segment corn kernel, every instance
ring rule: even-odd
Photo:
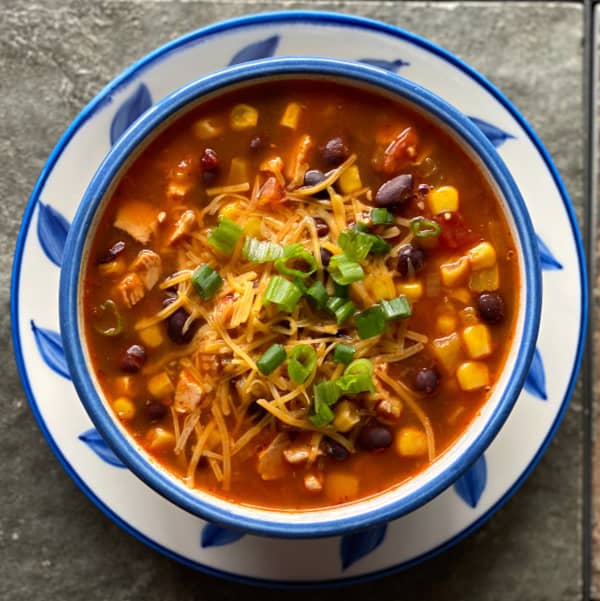
[[[351,402],[347,400],[343,400],[335,405],[334,414],[333,427],[340,432],[347,432],[353,428],[361,419],[356,406]]]
[[[491,291],[499,290],[499,273],[497,265],[494,265],[493,267],[472,272],[469,281],[469,289],[476,292]]]
[[[469,261],[466,257],[461,257],[454,262],[442,264],[440,267],[440,271],[443,284],[448,287],[455,287],[463,283],[466,279],[468,275],[470,266]]]
[[[429,192],[427,198],[429,206],[433,214],[436,215],[446,212],[454,212],[458,211],[459,205],[459,197],[457,189],[452,186],[442,186]]]
[[[415,302],[422,298],[423,294],[423,286],[421,282],[417,281],[413,282],[401,282],[396,285],[396,291],[398,295],[405,295],[411,302]]]
[[[227,204],[219,211],[219,215],[226,218],[230,219],[234,219],[240,215],[241,209],[238,203],[233,202]]]
[[[471,326],[479,324],[479,319],[476,311],[474,307],[469,305],[464,307],[459,313],[461,321],[464,326]]]
[[[362,188],[362,183],[359,169],[357,165],[352,165],[342,173],[338,180],[341,192],[346,195],[354,192]]]
[[[135,407],[133,403],[129,398],[125,397],[118,397],[112,404],[113,409],[117,415],[121,420],[128,421],[134,418],[136,412]]]
[[[470,304],[472,300],[472,296],[470,291],[467,288],[461,287],[460,288],[456,288],[452,290],[449,294],[450,297],[464,305]]]
[[[231,128],[235,131],[239,131],[255,127],[258,121],[258,111],[252,106],[245,104],[239,104],[234,106],[230,115],[230,122]]]
[[[251,217],[246,220],[244,227],[244,231],[249,235],[255,237],[259,237],[261,233],[261,229],[262,225],[261,219],[257,217]]]
[[[338,503],[354,499],[357,495],[359,490],[359,479],[355,474],[347,472],[332,472],[328,473],[325,479],[324,486],[326,496],[334,503]]]
[[[156,398],[164,398],[170,395],[174,392],[174,387],[167,373],[162,371],[161,373],[157,374],[148,380],[147,387],[150,394]]]
[[[487,326],[483,324],[479,324],[466,327],[462,332],[463,339],[467,352],[472,359],[479,359],[489,356],[492,352],[490,334]]]
[[[282,116],[280,121],[280,125],[286,127],[293,129],[297,128],[300,115],[302,109],[301,105],[295,102],[290,102],[287,106]]]
[[[471,266],[474,271],[491,268],[496,264],[496,252],[494,247],[488,242],[484,241],[469,250],[467,254]]]
[[[444,369],[449,373],[453,373],[458,365],[462,357],[462,347],[459,335],[455,331],[453,333],[445,337],[437,338],[432,341],[432,349]]]
[[[397,433],[395,439],[395,447],[397,451],[401,456],[410,457],[415,457],[427,454],[428,448],[427,438],[425,432],[420,429],[412,427],[403,427]]]
[[[450,314],[445,313],[437,317],[436,327],[437,331],[445,336],[450,334],[456,331],[457,325],[457,320],[455,316]]]
[[[468,361],[463,363],[457,368],[456,373],[460,388],[464,391],[472,391],[480,389],[489,385],[489,374],[487,365],[485,363],[476,361]]]
[[[204,119],[194,123],[193,128],[193,132],[196,137],[202,140],[212,139],[218,136],[222,133],[223,129],[216,121],[209,119]]]
[[[375,274],[367,274],[364,280],[365,287],[376,302],[383,300],[388,300],[394,298],[396,295],[396,289],[392,278],[390,274],[386,272],[381,272],[379,271]]]
[[[163,452],[174,449],[175,444],[175,438],[172,432],[160,427],[154,427],[147,432],[146,439],[146,444],[148,449],[155,452]]]
[[[114,388],[117,394],[124,396],[129,396],[133,394],[133,378],[130,376],[120,376],[114,380],[115,386]]]
[[[242,183],[249,181],[248,174],[248,165],[246,160],[240,157],[234,157],[231,161],[227,181],[230,185]]]
[[[157,348],[163,343],[164,339],[163,335],[159,326],[156,324],[139,331],[138,335],[144,344],[151,348]]]
[[[98,267],[101,275],[107,277],[115,277],[119,276],[123,274],[125,270],[125,264],[124,259],[118,258],[109,262],[101,264]]]

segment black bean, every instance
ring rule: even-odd
[[[387,181],[378,188],[375,197],[374,202],[377,207],[391,207],[400,204],[408,199],[412,191],[413,178],[411,174],[401,174]]]
[[[266,137],[261,135],[257,135],[252,137],[249,143],[249,148],[251,152],[256,153],[260,152],[266,148],[268,143]]]
[[[414,386],[415,390],[428,394],[435,392],[439,385],[440,381],[440,376],[438,372],[435,368],[420,368],[415,375]]]
[[[423,249],[416,247],[411,244],[408,244],[401,247],[399,251],[398,258],[397,269],[400,274],[405,277],[410,274],[416,273],[424,267],[426,255]]]
[[[343,163],[350,155],[350,150],[342,137],[337,136],[331,139],[326,143],[322,150],[322,157],[327,166],[336,167]]]
[[[205,148],[200,160],[202,169],[204,171],[213,171],[217,169],[219,165],[219,161],[218,156],[215,150],[211,148]]]
[[[189,317],[188,312],[183,308],[179,308],[167,318],[167,334],[172,341],[177,344],[188,344],[193,338],[199,325],[196,319],[184,333],[183,329],[185,324]]]
[[[157,401],[148,401],[145,406],[145,411],[148,418],[153,421],[157,421],[161,419],[166,415],[168,410],[165,405]]]
[[[321,248],[320,251],[321,260],[322,264],[324,267],[328,267],[329,264],[332,256],[332,253],[328,250],[324,248]]]
[[[329,232],[329,227],[326,221],[319,217],[314,217],[313,219],[318,237],[322,237],[326,236]]]
[[[106,251],[99,256],[96,260],[96,264],[102,264],[111,262],[117,258],[125,249],[126,245],[125,242],[120,240],[115,243]]]
[[[477,303],[478,312],[482,320],[490,324],[498,324],[503,321],[505,314],[505,308],[502,296],[496,292],[484,292],[479,297]]]
[[[325,451],[327,454],[329,456],[336,461],[344,461],[349,457],[349,453],[347,449],[337,442],[331,439],[327,438],[324,442]]]
[[[360,430],[357,438],[357,442],[360,448],[370,451],[373,451],[388,448],[392,443],[393,437],[390,429],[385,426],[377,424],[368,424]]]
[[[135,373],[139,371],[146,361],[146,352],[143,346],[135,344],[125,350],[120,362],[120,369],[125,372],[130,373]]]

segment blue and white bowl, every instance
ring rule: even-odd
[[[421,87],[392,73],[367,65],[323,58],[283,58],[257,61],[231,67],[196,80],[175,91],[143,113],[119,139],[103,161],[87,189],[68,234],[64,255],[70,259],[63,264],[60,282],[60,325],[65,354],[73,381],[83,404],[101,435],[116,454],[140,479],[176,505],[207,520],[232,528],[263,535],[285,537],[312,537],[329,536],[366,528],[402,516],[426,503],[456,481],[464,471],[478,459],[494,438],[509,414],[522,388],[534,353],[541,311],[541,274],[534,231],[522,197],[508,170],[490,142],[469,119],[442,99]],[[167,126],[206,98],[230,88],[251,85],[257,80],[301,76],[338,80],[388,94],[408,103],[448,131],[476,162],[488,178],[500,201],[516,244],[521,288],[515,336],[503,371],[492,394],[479,414],[452,447],[421,473],[402,485],[373,497],[337,508],[296,512],[259,509],[229,502],[198,490],[191,490],[150,458],[137,444],[115,417],[92,371],[81,322],[82,270],[95,229],[114,185],[129,163]]]

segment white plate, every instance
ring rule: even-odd
[[[582,247],[572,207],[554,166],[536,135],[504,95],[460,60],[423,39],[381,23],[336,14],[301,12],[283,12],[240,18],[197,31],[155,51],[120,75],[83,110],[56,146],[40,176],[25,213],[16,250],[12,284],[12,320],[15,351],[22,382],[39,425],[61,463],[87,496],[115,522],[154,548],[190,566],[246,582],[299,586],[345,583],[380,575],[420,562],[455,543],[484,522],[517,489],[543,453],[561,419],[571,393],[580,362],[587,315],[587,291]],[[544,291],[542,319],[536,355],[526,386],[503,429],[481,459],[456,484],[422,508],[386,526],[362,533],[317,540],[284,540],[245,536],[208,524],[164,500],[123,467],[93,429],[69,379],[58,331],[58,281],[65,235],[89,180],[116,137],[149,105],[190,80],[234,62],[269,56],[309,54],[359,60],[394,70],[445,98],[476,121],[499,151],[511,171],[525,199],[540,241]]]

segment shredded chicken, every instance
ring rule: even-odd
[[[141,201],[134,200],[121,205],[118,209],[114,223],[115,227],[127,233],[143,245],[147,244],[155,232],[158,225],[158,217],[159,211],[153,206]]]
[[[258,465],[258,472],[263,480],[273,480],[281,478],[286,474],[287,470],[284,461],[283,451],[289,444],[289,437],[287,433],[281,431],[273,440],[268,447],[259,454]]]
[[[200,404],[205,394],[212,392],[212,385],[208,384],[201,386],[191,375],[185,368],[180,372],[175,391],[174,402],[174,407],[177,412],[188,413],[194,411]]]
[[[152,289],[157,282],[161,274],[161,259],[159,255],[151,250],[145,249],[140,251],[131,266],[132,271],[138,274],[144,285],[147,291],[148,290]]]
[[[116,286],[118,291],[124,304],[129,308],[133,307],[136,304],[144,297],[146,290],[143,282],[136,273],[127,273]]]
[[[195,212],[192,210],[186,210],[180,217],[176,223],[175,228],[169,239],[168,243],[172,244],[191,233],[197,224],[197,220]]]

